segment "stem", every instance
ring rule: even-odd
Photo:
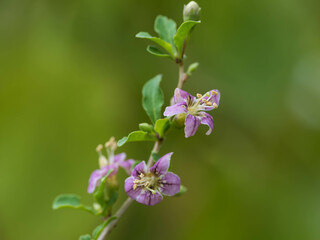
[[[160,139],[156,141],[154,146],[152,150],[147,164],[147,168],[150,168],[153,162],[153,158],[152,154],[153,152],[158,153],[160,149],[161,145],[163,141],[163,139]]]
[[[131,204],[133,201],[132,199],[128,197],[126,200],[118,210],[114,216],[118,217],[117,218],[108,224],[102,232],[99,237],[98,240],[104,240],[107,236],[112,230],[116,225],[119,219]]]
[[[184,84],[188,78],[188,76],[184,71],[184,65],[182,61],[180,64],[179,62],[179,79],[178,83],[177,88],[182,89],[182,88]]]
[[[179,76],[177,88],[182,89],[184,84],[187,80],[189,77],[189,75],[184,72],[184,64],[182,59],[178,64],[179,64]],[[174,103],[174,97],[172,97],[170,101],[171,105],[175,104]],[[185,49],[185,45],[184,48],[182,49]],[[183,51],[184,53],[184,50]],[[183,57],[182,58],[183,60]]]

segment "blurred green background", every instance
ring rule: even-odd
[[[202,10],[202,24],[195,30],[187,50],[188,64],[199,60],[200,66],[184,87],[193,94],[215,88],[222,92],[220,107],[213,113],[216,128],[211,136],[205,136],[206,127],[202,126],[194,138],[185,139],[182,132],[171,132],[160,153],[174,151],[172,167],[188,188],[188,193],[179,198],[172,197],[153,207],[148,207],[135,203],[123,217],[109,239],[159,239],[276,240],[320,240],[320,163],[320,2],[316,0],[234,0],[212,1],[198,0]],[[0,5],[0,146],[0,239],[9,240],[78,239],[79,235],[89,233],[100,221],[87,213],[68,209],[53,211],[50,204],[59,193],[75,193],[82,196],[85,203],[90,203],[92,199],[86,192],[89,175],[98,165],[95,147],[113,136],[119,139],[148,119],[141,106],[141,89],[145,81],[159,73],[163,73],[162,87],[168,104],[177,82],[177,66],[170,60],[153,57],[144,50],[149,42],[133,37],[139,30],[153,33],[153,21],[159,13],[181,22],[184,1],[161,0],[157,1],[144,0],[130,1],[108,0],[85,1],[67,0],[1,0]],[[130,158],[146,159],[153,144],[130,143],[118,151],[126,151]],[[126,177],[122,170],[119,177],[121,181]],[[122,190],[121,199],[126,197]]]

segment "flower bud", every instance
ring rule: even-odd
[[[149,132],[149,133],[153,132],[153,126],[147,123],[140,123],[139,125],[139,129],[145,132]]]
[[[176,115],[172,121],[173,128],[174,127],[176,128],[179,129],[183,128],[185,123],[186,115],[185,113],[181,113],[177,115]]]
[[[198,21],[200,20],[200,15],[201,9],[197,3],[193,1],[192,1],[185,5],[184,4],[183,15],[183,20],[185,21],[189,20]]]

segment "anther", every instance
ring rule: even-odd
[[[103,148],[103,146],[104,145],[100,144],[96,147],[96,151],[99,152],[101,152]]]
[[[210,92],[214,95],[218,95],[219,94],[215,91],[213,90]]]
[[[197,96],[196,94],[197,98],[201,98],[202,96],[202,94],[198,93],[197,92]]]

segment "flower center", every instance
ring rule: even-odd
[[[154,194],[156,193],[156,191],[161,184],[159,184],[159,182],[160,178],[152,173],[151,172],[144,174],[145,173],[141,173],[139,176],[139,179],[136,179],[132,182],[134,183],[133,187],[134,191],[137,187],[141,187],[144,188],[148,190]]]

